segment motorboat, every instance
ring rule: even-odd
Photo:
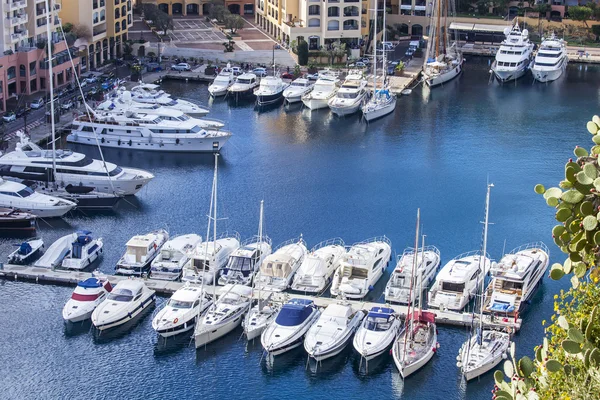
[[[53,269],[60,266],[65,257],[70,253],[75,233],[72,233],[59,238],[48,247],[44,253],[34,264],[35,267]]]
[[[259,82],[257,76],[253,73],[243,73],[237,77],[234,83],[228,89],[227,95],[232,97],[237,100],[237,99],[254,95],[254,90],[259,86]]]
[[[208,91],[210,95],[214,97],[218,97],[226,95],[229,88],[235,81],[235,76],[233,75],[233,71],[229,68],[223,68],[208,87]]]
[[[472,251],[458,256],[446,263],[437,275],[434,283],[430,289],[428,295],[428,302],[429,308],[436,308],[442,310],[462,311],[477,291],[477,285],[480,280],[485,278],[492,265],[489,255],[482,256],[480,251]]]
[[[331,292],[332,296],[340,296],[352,299],[360,299],[364,298],[379,280],[389,262],[391,255],[391,242],[386,236],[369,239],[363,242],[354,244],[341,258],[336,269],[331,286]]]
[[[306,244],[301,236],[300,238],[289,240],[283,243],[270,255],[264,259],[257,274],[255,287],[259,290],[264,290],[278,292],[284,291],[290,286],[293,276],[301,265],[307,253]]]
[[[265,236],[260,240],[256,237],[248,239],[238,249],[234,250],[229,257],[227,264],[223,269],[219,278],[218,283],[220,285],[232,284],[251,285],[255,274],[259,269],[266,257],[270,255],[272,251],[271,244],[271,239]]]
[[[159,254],[152,260],[150,270],[152,279],[176,281],[180,279],[184,265],[189,261],[190,257],[189,255],[201,240],[201,236],[194,234],[186,234],[177,236],[167,241],[162,247]]]
[[[74,323],[84,321],[91,318],[93,312],[99,304],[103,302],[108,294],[112,291],[112,286],[106,277],[100,276],[94,276],[79,282],[73,292],[70,298],[66,303],[63,309],[62,314],[64,321]]]
[[[540,82],[550,82],[559,78],[566,69],[568,62],[568,57],[566,43],[563,39],[558,38],[554,33],[549,37],[543,38],[539,49],[530,68],[535,79]]]
[[[304,336],[310,328],[318,319],[321,313],[312,300],[294,298],[284,304],[277,315],[275,319],[263,332],[261,336],[261,343],[264,349],[269,355],[274,356],[282,354],[299,346],[302,345]]]
[[[62,268],[74,270],[81,270],[91,265],[99,256],[102,252],[103,246],[103,242],[102,238],[95,238],[92,236],[90,231],[83,230],[72,234],[72,238],[70,251],[68,253],[62,261]]]
[[[183,268],[182,281],[207,285],[213,284],[215,279],[218,280],[221,272],[228,262],[230,255],[240,247],[240,238],[237,232],[230,234],[226,232],[215,240],[206,240],[196,245],[189,255],[189,259]]]
[[[30,213],[23,212],[12,208],[0,208],[0,235],[30,235],[35,233],[36,229],[36,216]]]
[[[353,340],[353,347],[362,358],[368,361],[384,353],[391,347],[394,340],[400,332],[401,326],[400,318],[393,309],[385,307],[372,307],[363,321],[361,325],[357,330]]]
[[[195,348],[199,348],[224,336],[236,328],[240,326],[244,314],[250,309],[252,289],[250,287],[242,285],[233,285],[229,284],[220,289],[217,301],[211,305],[206,313],[197,324],[194,333]]]
[[[340,353],[346,346],[355,332],[360,326],[365,316],[366,312],[361,310],[357,311],[353,310],[352,305],[342,303],[328,305],[317,320],[308,331],[304,340],[304,347],[310,358],[319,361],[332,357]]]
[[[254,92],[255,97],[256,95],[257,106],[273,104],[281,100],[283,95],[284,90],[290,85],[284,82],[280,77],[272,76],[266,76],[261,79],[259,86]]]
[[[371,97],[362,107],[363,118],[368,122],[369,122],[389,114],[395,110],[397,99],[396,95],[390,92],[389,88],[386,86],[385,88],[376,90]]]
[[[160,252],[161,248],[169,238],[168,232],[163,229],[159,229],[143,235],[137,235],[131,238],[126,244],[126,251],[117,264],[114,271],[118,275],[135,276],[139,276],[150,271],[151,263]]]
[[[142,280],[136,279],[125,279],[118,282],[107,296],[105,300],[100,303],[92,313],[91,318],[94,327],[100,331],[102,331],[122,325],[138,316],[141,312],[153,306],[155,299],[155,292],[147,287]]]
[[[342,239],[338,238],[334,238],[320,243],[311,249],[310,253],[307,254],[295,275],[291,286],[292,290],[310,293],[322,293],[330,282],[336,266],[342,255],[346,252],[345,245]]]
[[[496,330],[486,328],[476,333],[466,342],[462,346],[457,357],[457,365],[461,370],[464,377],[468,381],[480,376],[496,367],[502,360],[508,357],[508,351],[510,344],[510,336],[507,332]]]
[[[352,114],[358,111],[363,103],[367,95],[367,88],[366,90],[367,81],[365,80],[361,71],[353,70],[355,71],[350,71],[348,75],[337,92],[336,95],[329,99],[328,105],[332,112],[333,113],[339,116],[343,116]]]
[[[94,187],[78,186],[68,185],[64,187],[57,186],[56,183],[44,184],[46,183],[31,183],[29,186],[37,192],[47,195],[52,196],[76,203],[76,210],[112,210],[116,205],[124,196],[119,194],[109,193],[96,191]]]
[[[533,54],[534,44],[529,41],[529,36],[527,28],[521,31],[517,20],[512,28],[508,27],[504,29],[505,39],[501,44],[497,52],[493,63],[491,69],[497,79],[502,83],[515,80],[525,75],[529,67]]]
[[[53,168],[53,150],[44,150],[31,141],[24,133],[18,133],[19,140],[14,151],[6,153],[0,157],[0,175],[5,177],[40,182],[55,182],[60,187],[91,187],[99,192],[126,195],[134,195],[153,179],[154,175],[144,170],[122,167],[109,162],[93,159],[84,154],[74,152],[70,150],[55,150],[54,155],[56,166],[56,172]],[[95,139],[89,144],[96,144]]]
[[[492,279],[486,290],[483,313],[499,315],[506,317],[514,317],[524,309],[524,305],[528,303],[541,283],[549,265],[549,250],[543,242],[537,242],[524,245],[509,252],[497,263],[492,265],[490,273]]]
[[[42,218],[61,217],[74,208],[76,203],[59,198],[38,193],[29,187],[20,183],[0,179],[0,207],[18,209],[22,211],[30,213]]]
[[[258,292],[258,302],[247,313],[242,323],[245,335],[248,341],[252,340],[260,336],[266,328],[274,319],[279,311],[280,306],[272,300],[273,292],[267,292],[266,296],[263,298],[261,292]]]
[[[285,100],[289,103],[296,103],[302,101],[302,97],[306,95],[313,90],[314,82],[305,78],[296,78],[283,92],[283,96]]]
[[[131,89],[131,97],[134,102],[144,103],[157,104],[162,106],[179,110],[189,115],[202,117],[208,114],[209,110],[191,102],[191,101],[175,98],[170,95],[163,90],[160,90],[159,85],[139,82],[141,83]]]
[[[417,262],[416,273],[414,280],[424,291],[433,281],[440,264],[440,254],[438,249],[434,246],[428,246],[425,248],[416,250],[413,248],[407,248],[399,258],[396,265],[385,288],[385,302],[407,304],[411,302],[419,301],[422,294],[419,290],[410,291],[410,285],[412,277],[412,267],[416,253]]]
[[[183,287],[179,288],[163,306],[156,311],[152,323],[152,327],[161,337],[171,337],[188,331],[194,328],[197,320],[202,317],[213,302],[200,287],[186,283]]]
[[[337,77],[328,74],[321,76],[315,83],[312,91],[302,96],[301,99],[304,105],[311,110],[314,110],[328,107],[329,100],[334,97],[339,89],[339,81]]]
[[[8,263],[18,265],[25,265],[31,262],[42,252],[44,247],[44,243],[42,239],[32,239],[19,244],[17,244],[18,248],[11,253],[8,257]]]
[[[436,352],[438,347],[437,338],[437,332],[434,313],[420,310],[414,310],[407,316],[408,326],[399,336],[395,342],[392,349],[392,354],[394,362],[402,377],[405,378],[412,374],[425,365],[433,356]]]

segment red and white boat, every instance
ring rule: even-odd
[[[67,322],[77,322],[89,319],[97,306],[104,300],[108,293],[112,291],[112,286],[106,277],[92,277],[78,283],[72,295],[63,308],[63,319]]]

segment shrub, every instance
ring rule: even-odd
[[[308,64],[308,59],[309,55],[308,44],[306,41],[303,40],[299,42],[298,47],[298,63],[303,66]]]

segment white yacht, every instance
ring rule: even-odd
[[[352,299],[362,299],[371,291],[382,275],[391,257],[391,243],[387,237],[377,237],[355,244],[341,257],[332,281],[331,292],[333,296],[340,296]]]
[[[188,282],[207,285],[213,284],[213,278],[218,280],[221,272],[228,262],[230,255],[240,247],[240,241],[239,234],[236,232],[232,234],[225,233],[215,240],[207,240],[197,244],[195,248],[189,254],[189,261],[184,265],[182,279],[184,282]]]
[[[19,183],[0,179],[0,207],[17,209],[44,218],[61,217],[74,208],[76,203],[56,197],[38,193],[29,187]]]
[[[261,79],[259,86],[254,92],[258,106],[273,104],[281,100],[283,95],[284,90],[290,85],[284,82],[280,77],[272,76],[266,76]]]
[[[156,104],[166,107],[177,109],[189,115],[196,116],[204,116],[208,114],[210,110],[199,106],[190,101],[174,98],[172,97],[164,91],[159,89],[159,85],[139,82],[140,84],[132,88],[131,91],[133,102]]]
[[[505,38],[496,54],[495,60],[491,68],[493,73],[500,82],[506,82],[518,79],[524,75],[527,71],[532,58],[534,45],[529,41],[527,29],[521,30],[517,21],[512,28],[508,27],[504,29]]]
[[[53,269],[57,267],[61,266],[63,259],[68,255],[71,250],[71,245],[73,240],[74,234],[68,234],[58,239],[50,245],[43,255],[33,265],[38,268],[44,268]]]
[[[367,86],[367,81],[365,80],[361,71],[350,71],[348,75],[337,92],[335,96],[328,100],[328,105],[332,112],[333,113],[339,116],[343,116],[352,114],[358,111],[363,103],[367,95],[366,84]]]
[[[302,97],[306,95],[312,91],[315,83],[305,78],[297,78],[284,90],[283,95],[284,99],[289,103],[296,103],[301,101]]]
[[[159,254],[152,260],[150,270],[152,279],[176,281],[180,279],[184,265],[189,261],[190,257],[189,255],[196,246],[202,240],[200,235],[195,234],[178,235],[166,242],[162,247]]]
[[[265,258],[256,277],[255,287],[259,290],[265,290],[279,292],[286,290],[291,284],[293,276],[301,265],[307,253],[306,243],[301,237],[297,239],[292,239],[281,244],[272,254]]]
[[[234,83],[228,89],[227,95],[232,97],[237,100],[237,99],[254,95],[254,90],[258,87],[259,83],[257,76],[253,73],[243,73],[237,77]]]
[[[348,304],[342,303],[340,304],[331,304],[325,308],[318,319],[308,331],[304,340],[304,347],[310,358],[319,361],[332,357],[340,353],[346,346],[355,332],[360,326],[365,316],[366,312],[362,310],[356,311]]]
[[[549,38],[542,38],[542,42],[540,47],[531,66],[532,73],[535,79],[540,82],[550,82],[559,78],[566,69],[568,62],[568,56],[565,40],[555,37],[557,36],[553,33]]]
[[[20,132],[18,142],[14,151],[4,154],[0,159],[0,176],[42,182],[53,181],[58,182],[62,186],[79,186],[94,187],[98,192],[111,193],[117,193],[123,195],[134,195],[153,179],[154,175],[144,170],[122,167],[109,162],[104,163],[100,160],[92,159],[85,155],[67,150],[56,150],[55,157],[57,169],[53,172],[53,157],[52,150],[44,150],[29,140],[27,136]]]
[[[470,339],[462,345],[457,358],[457,365],[461,370],[467,381],[475,378],[489,371],[498,365],[503,359],[507,358],[507,354],[510,343],[510,335],[502,331],[490,329],[485,329],[474,334]]]
[[[18,248],[11,253],[10,254],[7,259],[8,264],[21,265],[25,265],[33,261],[36,257],[40,255],[44,247],[44,243],[42,239],[32,239],[15,245]]]
[[[294,298],[284,304],[274,320],[263,332],[261,336],[261,343],[265,351],[270,355],[274,356],[282,354],[299,346],[302,345],[305,334],[320,316],[321,313],[312,300],[308,299],[300,299]]]
[[[328,107],[329,100],[335,96],[339,88],[339,81],[336,77],[328,75],[324,75],[319,77],[319,78],[314,85],[313,90],[301,97],[303,104],[311,110],[314,110]]]
[[[434,283],[429,292],[428,304],[430,308],[437,308],[443,310],[461,311],[475,294],[477,290],[477,286],[480,279],[484,279],[491,267],[492,263],[488,256],[482,257],[480,251],[472,251],[458,256],[445,264],[438,274]]]
[[[263,298],[262,292],[258,291],[258,302],[248,311],[242,324],[246,338],[249,341],[259,337],[266,328],[273,320],[279,311],[280,307],[278,304],[272,301],[273,292],[269,292]]]
[[[70,251],[62,261],[62,268],[73,270],[81,270],[91,265],[99,256],[103,248],[103,242],[102,238],[95,238],[92,236],[90,231],[83,230],[72,234],[72,239]]]
[[[214,97],[218,97],[226,95],[229,88],[235,82],[235,78],[233,72],[230,68],[223,68],[208,87],[208,91],[210,95]]]
[[[153,329],[162,337],[171,337],[190,330],[196,325],[197,318],[201,318],[213,302],[203,291],[200,287],[187,284],[177,290],[165,304],[156,312],[152,322]]]
[[[235,284],[250,286],[255,274],[259,269],[266,257],[270,255],[272,250],[271,245],[271,239],[265,236],[260,240],[256,237],[247,240],[229,256],[228,264],[223,269],[218,281],[218,285]]]
[[[150,113],[137,113],[130,111],[118,111],[114,112],[91,112],[91,119],[86,115],[79,116],[73,121],[71,133],[67,137],[67,142],[89,145],[147,151],[176,152],[212,152],[219,151],[232,135],[228,132],[219,130],[206,130],[199,126],[195,119],[184,121],[165,120],[160,116]]]
[[[155,298],[155,292],[147,287],[142,280],[125,279],[118,282],[103,302],[96,307],[91,316],[93,325],[100,331],[105,330],[122,325],[131,320],[154,304]]]
[[[422,294],[417,290],[412,290],[412,300],[410,293],[410,286],[412,275],[412,268],[415,256],[415,252],[414,248],[407,248],[399,258],[396,265],[385,288],[385,301],[393,303],[407,304],[412,301],[413,302],[418,301]],[[433,280],[440,264],[440,254],[438,249],[434,246],[427,246],[426,248],[417,250],[417,262],[415,284],[425,290]]]
[[[435,314],[425,311],[412,309],[414,310],[406,317],[409,321],[408,326],[400,335],[393,345],[392,352],[393,359],[402,377],[405,378],[412,374],[425,365],[433,356],[437,350],[437,330],[435,322]]]
[[[531,299],[536,289],[540,285],[549,265],[549,251],[543,242],[537,242],[524,245],[513,250],[507,254],[497,263],[492,266],[490,273],[492,279],[488,286],[485,294],[484,313],[494,314],[513,317],[522,310]]]
[[[112,286],[106,277],[91,277],[78,283],[71,296],[64,306],[62,313],[63,319],[67,322],[79,322],[89,319],[97,306],[104,301],[106,297],[112,290]]]
[[[126,251],[117,264],[115,268],[116,275],[136,276],[140,276],[144,273],[149,272],[151,263],[160,252],[161,248],[169,238],[169,233],[162,228],[144,235],[137,235],[131,238],[126,244]]]
[[[218,339],[240,326],[244,314],[250,309],[252,289],[250,287],[241,285],[226,285],[220,289],[218,300],[212,304],[206,313],[197,324],[194,333],[195,347],[198,348]]]
[[[355,334],[353,341],[353,347],[359,353],[361,357],[368,361],[384,353],[391,347],[394,340],[399,333],[401,328],[400,318],[393,309],[384,307],[372,307]]]
[[[339,238],[335,238],[320,243],[311,249],[310,253],[306,256],[295,275],[291,286],[292,290],[310,293],[322,293],[330,282],[336,266],[339,260],[346,250],[343,240]]]

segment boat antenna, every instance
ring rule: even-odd
[[[404,340],[403,353],[404,355],[403,360],[407,359],[406,358],[407,342],[408,340],[412,341],[412,325],[414,309],[413,290],[415,282],[415,272],[417,265],[417,260],[419,244],[419,235],[420,213],[420,207],[417,210],[417,218],[416,225],[415,242],[413,254],[413,260],[411,272],[411,276],[409,292],[409,302],[407,310],[407,315],[405,323],[405,329]]]

